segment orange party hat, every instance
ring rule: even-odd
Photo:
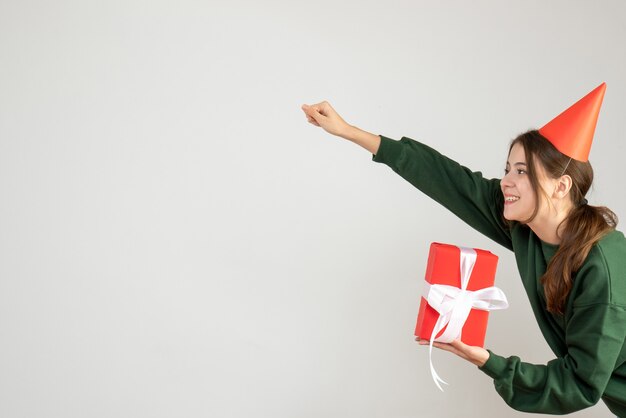
[[[603,83],[545,125],[538,131],[545,137],[562,153],[576,160],[583,162],[588,161],[589,152],[591,147],[599,113],[606,89],[606,83]]]

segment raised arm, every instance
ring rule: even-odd
[[[473,172],[425,145],[406,137],[398,141],[379,135],[375,135],[346,123],[326,101],[315,105],[302,107],[310,123],[321,127],[329,133],[349,140],[361,146],[372,153],[372,160],[386,164],[406,180],[452,212],[475,229],[512,251],[512,245],[509,228],[502,219],[503,199],[498,179],[485,180],[480,172]]]

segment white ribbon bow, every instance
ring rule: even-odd
[[[461,251],[460,261],[461,279],[461,288],[445,285],[427,283],[424,292],[424,296],[430,306],[434,308],[440,315],[434,327],[430,338],[429,353],[431,374],[435,383],[442,392],[443,390],[439,382],[446,384],[435,371],[432,360],[432,350],[434,341],[449,343],[461,337],[461,331],[472,309],[478,309],[488,311],[508,308],[508,302],[502,290],[494,286],[474,291],[468,291],[467,286],[478,255],[473,248],[459,247]],[[447,325],[446,329],[442,335],[435,339],[436,335]]]

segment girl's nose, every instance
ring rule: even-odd
[[[509,174],[507,174],[501,179],[500,184],[503,189],[508,186],[510,186],[509,187],[513,185],[509,177]]]

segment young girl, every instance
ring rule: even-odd
[[[469,346],[457,340],[449,344],[435,342],[434,346],[453,353],[471,362],[494,380],[495,388],[509,406],[517,410],[537,413],[564,414],[592,406],[602,399],[611,411],[620,417],[626,417],[626,241],[623,234],[615,229],[617,218],[608,208],[590,206],[585,198],[593,179],[593,172],[587,158],[605,87],[604,83],[541,129],[528,131],[514,139],[510,146],[504,177],[500,179],[484,179],[480,172],[473,172],[418,141],[405,137],[399,141],[366,132],[345,122],[327,102],[301,106],[309,122],[332,134],[352,141],[371,152],[373,161],[385,164],[416,187],[451,211],[475,229],[514,252],[521,278],[540,329],[557,358],[543,366],[522,362],[516,355],[506,358],[479,347]]]

